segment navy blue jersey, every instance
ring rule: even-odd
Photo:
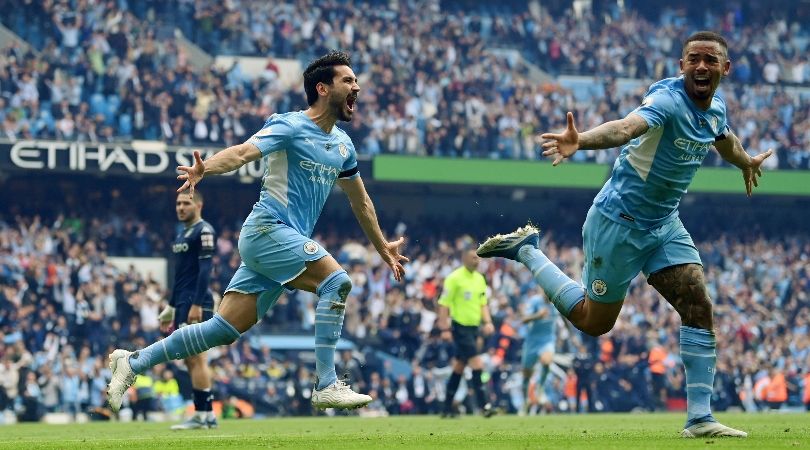
[[[170,305],[175,306],[188,302],[199,305],[208,305],[214,302],[208,286],[210,277],[211,259],[214,253],[216,237],[214,228],[202,219],[194,224],[184,229],[177,235],[172,246],[175,263],[175,270],[174,285]]]

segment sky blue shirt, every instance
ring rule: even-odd
[[[352,141],[344,131],[335,126],[330,133],[326,133],[302,111],[271,115],[260,131],[247,140],[259,149],[267,164],[259,200],[246,220],[245,225],[263,225],[280,221],[307,237],[311,235],[323,207],[337,179],[348,179],[358,177],[356,152]]]
[[[556,321],[559,315],[558,311],[539,295],[534,295],[527,300],[526,305],[526,315],[534,315],[544,310],[548,310],[548,314],[544,318],[533,321],[527,324],[526,341],[551,341],[555,339]]]
[[[694,104],[685,91],[683,77],[665,79],[652,84],[647,92],[641,105],[632,112],[645,119],[649,127],[646,133],[625,145],[614,165],[611,177],[594,200],[594,204],[600,212],[615,221],[637,229],[651,229],[677,217],[679,204],[700,165],[718,136],[724,133],[727,127],[726,106],[722,96],[716,91],[708,110],[703,111]]]

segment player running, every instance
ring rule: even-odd
[[[714,146],[724,159],[741,169],[749,197],[761,173],[761,165],[773,150],[750,157],[727,125],[725,101],[716,91],[721,79],[730,73],[727,42],[719,34],[704,31],[693,34],[685,41],[680,62],[682,76],[662,80],[651,85],[641,105],[623,119],[608,122],[582,134],[576,130],[571,112],[567,114],[567,129],[560,134],[548,133],[542,135],[545,156],[555,156],[554,166],[580,149],[604,149],[624,146],[613,168],[612,175],[595,199],[583,226],[585,262],[583,273],[584,288],[561,272],[538,248],[538,229],[529,225],[509,234],[489,238],[477,251],[483,257],[499,256],[519,261],[529,268],[556,308],[579,329],[595,337],[611,330],[619,314],[629,283],[640,272],[644,273],[649,283],[671,304],[681,317],[680,344],[687,382],[687,418],[682,437],[724,436],[747,437],[746,433],[720,424],[713,418],[710,407],[716,359],[711,300],[707,294],[700,255],[678,216],[678,204],[710,147]]]
[[[544,386],[550,370],[550,366],[555,353],[556,329],[556,321],[559,316],[558,312],[547,303],[539,293],[534,292],[525,303],[526,315],[522,318],[522,322],[527,325],[526,334],[523,345],[521,362],[523,370],[523,391],[525,395],[523,414],[528,412],[528,401],[531,397],[529,391],[530,381],[534,373],[534,368],[539,359],[541,370],[537,385],[540,393],[539,401],[541,405],[547,402]]]
[[[122,395],[138,373],[171,359],[182,359],[216,346],[230,344],[256,323],[277,300],[285,287],[316,293],[320,298],[316,308],[315,327],[316,384],[310,401],[317,408],[354,408],[366,406],[373,398],[355,392],[335,375],[334,351],[342,330],[346,299],[352,285],[350,277],[321,245],[310,238],[317,219],[335,183],[347,194],[353,211],[361,227],[397,280],[401,280],[404,272],[401,262],[409,260],[399,253],[404,237],[388,243],[381,231],[373,204],[358,173],[355,148],[349,137],[335,125],[338,120],[350,121],[354,112],[359,88],[348,54],[334,51],[312,62],[304,72],[304,85],[309,106],[308,110],[273,115],[258,132],[245,143],[227,148],[202,162],[198,151],[194,153],[195,165],[177,167],[183,173],[177,178],[185,181],[179,190],[191,189],[206,176],[230,172],[252,161],[265,158],[266,168],[259,200],[241,228],[238,246],[242,263],[227,287],[218,312],[210,320],[178,329],[165,339],[138,351],[115,350],[109,357],[113,376],[108,388],[110,405],[115,412],[120,408]]]
[[[160,315],[161,331],[165,332],[211,319],[214,311],[214,300],[209,288],[211,270],[216,238],[214,228],[201,217],[203,198],[199,191],[195,191],[193,195],[185,191],[178,194],[176,200],[176,212],[178,220],[183,223],[184,228],[176,237],[172,246],[175,262],[175,270],[174,283],[169,305]],[[184,361],[187,367],[191,380],[195,414],[185,422],[171,426],[172,430],[200,429],[217,428],[217,420],[212,408],[211,374],[205,353],[187,356]]]

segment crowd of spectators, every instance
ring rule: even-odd
[[[93,418],[109,418],[104,391],[109,374],[104,358],[114,347],[139,348],[159,337],[158,316],[167,292],[147,274],[113,267],[107,257],[107,243],[96,230],[115,227],[99,219],[45,221],[35,217],[7,217],[0,222],[0,412],[12,411],[22,420],[36,420],[47,412],[90,412]],[[718,354],[714,409],[737,407],[749,410],[810,406],[810,242],[806,236],[743,240],[730,235],[700,243],[710,295],[714,299]],[[353,281],[343,335],[356,345],[356,350],[341,352],[337,368],[362,392],[368,392],[376,399],[364,414],[436,413],[442,403],[453,345],[440,337],[434,320],[444,277],[459,265],[460,251],[475,243],[468,235],[449,240],[426,239],[409,246],[406,280],[398,284],[370,246],[331,232],[317,237],[347,269]],[[545,388],[549,403],[537,406],[544,411],[614,411],[678,409],[685,405],[684,377],[678,353],[678,315],[639,277],[632,284],[616,328],[606,336],[591,339],[559,323],[556,366]],[[300,290],[284,296],[259,325],[234,344],[211,351],[216,395],[232,412],[246,401],[257,415],[312,415],[308,400],[313,380],[311,359],[301,354],[282,352],[251,340],[264,332],[276,335],[312,333],[316,297]],[[486,341],[485,381],[493,403],[506,412],[518,411],[524,401],[519,364],[524,299],[538,292],[529,272],[506,260],[484,260],[480,267],[490,286],[489,306],[498,332]],[[181,363],[170,363],[149,371],[129,404],[137,411],[160,410],[173,413],[186,404],[180,395],[190,382]],[[225,230],[218,239],[211,288],[218,295],[239,263],[235,233]],[[542,245],[549,257],[578,280],[583,252],[546,237]],[[458,393],[459,409],[473,411],[465,388]],[[134,241],[123,242],[123,252],[133,254]],[[409,370],[395,367],[390,357],[400,360]]]
[[[18,46],[8,47],[0,56],[0,137],[10,139],[47,138],[103,142],[131,139],[155,139],[178,145],[225,146],[245,141],[271,113],[305,108],[302,88],[285,89],[270,63],[264,77],[248,78],[238,63],[227,69],[213,68],[195,69],[173,33],[173,25],[211,54],[234,54],[297,58],[303,63],[333,47],[349,50],[362,83],[359,113],[345,128],[363,155],[390,153],[453,157],[534,159],[540,156],[534,134],[561,127],[566,110],[576,111],[580,129],[625,115],[640,103],[643,87],[621,94],[615,87],[615,77],[627,76],[648,81],[676,74],[680,40],[693,29],[707,27],[721,30],[730,38],[734,70],[725,85],[731,124],[752,154],[773,147],[777,154],[768,160],[769,167],[810,169],[810,95],[787,91],[787,84],[806,85],[810,79],[806,48],[809,27],[786,19],[760,20],[730,2],[726,14],[704,14],[697,23],[678,10],[666,9],[651,20],[632,10],[574,14],[573,9],[552,13],[510,1],[500,11],[467,9],[436,0],[325,2],[305,0],[245,4],[241,1],[116,2],[4,0],[2,21],[38,50],[37,54],[25,52]],[[517,47],[529,60],[552,73],[595,75],[606,85],[604,97],[581,100],[555,82],[538,83],[522,60],[490,51],[497,47]],[[575,160],[611,162],[618,151],[580,152]]]

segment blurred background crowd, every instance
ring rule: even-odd
[[[727,1],[694,11],[688,7],[652,8],[641,2],[626,2],[626,8],[540,8],[535,2],[503,1],[495,8],[484,2],[424,0],[387,1],[379,0],[337,1],[290,0],[268,3],[240,1],[181,0],[177,1],[1,0],[2,23],[34,47],[32,52],[13,45],[0,54],[0,136],[11,140],[46,138],[100,142],[135,139],[160,140],[179,145],[227,146],[245,141],[271,113],[305,108],[301,82],[288,90],[279,80],[279,69],[270,58],[262,77],[247,77],[238,62],[227,68],[195,67],[175,36],[175,28],[209,53],[299,59],[302,63],[334,47],[349,51],[362,85],[359,116],[346,127],[361,154],[393,153],[431,156],[534,159],[540,156],[533,135],[562,127],[566,110],[575,111],[580,129],[623,116],[638,106],[648,85],[659,78],[677,75],[682,40],[694,29],[720,29],[729,41],[734,70],[724,86],[732,126],[752,154],[774,147],[776,155],[768,160],[769,168],[807,168],[810,163],[810,66],[807,49],[810,30],[807,7],[800,5],[792,16],[776,16],[762,5]],[[612,162],[618,152],[580,152],[574,161]],[[557,75],[584,75],[595,79],[571,85]],[[554,76],[537,81],[537,67]],[[616,82],[629,77],[631,84]]]
[[[168,299],[158,283],[132,270],[117,269],[107,262],[106,242],[98,230],[116,226],[96,220],[43,220],[37,217],[5,217],[0,228],[0,409],[34,417],[46,412],[103,411],[107,371],[105,357],[114,347],[139,348],[159,337],[158,313]],[[773,408],[810,406],[810,297],[810,240],[805,237],[743,239],[727,236],[699,243],[715,308],[715,325],[718,341],[718,363],[714,407],[720,411],[735,406],[750,411]],[[317,237],[348,270],[353,280],[343,335],[357,346],[341,353],[338,371],[376,399],[369,411],[390,414],[436,413],[442,403],[453,345],[441,339],[436,323],[437,307],[444,277],[460,265],[460,251],[477,243],[467,234],[450,240],[426,239],[408,247],[407,279],[397,284],[373,250],[364,243],[332,232]],[[684,378],[678,354],[678,316],[640,277],[633,282],[617,327],[609,335],[592,339],[559,322],[555,370],[544,388],[550,402],[540,410],[584,411],[676,410],[685,407]],[[299,290],[285,296],[260,324],[232,346],[215,350],[211,356],[218,399],[245,401],[260,415],[311,414],[308,398],[312,384],[312,361],[261,344],[251,338],[262,333],[280,335],[312,332],[316,297]],[[512,413],[523,405],[519,359],[523,331],[523,300],[539,293],[528,271],[512,262],[483,260],[480,267],[490,287],[489,306],[498,332],[485,340],[485,381],[494,404]],[[151,399],[148,409],[171,412],[184,405],[180,392],[189,381],[181,363],[156,368],[136,383],[138,400]],[[212,290],[219,294],[239,263],[235,233],[227,231],[218,239],[212,279]],[[577,247],[556,244],[547,237],[543,244],[549,257],[578,279],[583,255]],[[397,369],[377,349],[406,363],[411,368]],[[465,389],[456,398],[470,412]]]
[[[496,3],[467,0],[279,0],[274,2],[191,0],[0,0],[0,22],[32,47],[14,44],[0,50],[0,141],[51,139],[102,143],[144,139],[184,146],[222,147],[244,142],[273,113],[306,108],[301,82],[286,88],[274,59],[307,61],[335,47],[349,51],[362,88],[355,120],[343,126],[362,155],[396,154],[459,158],[538,159],[535,133],[561,128],[566,111],[574,111],[580,130],[626,115],[639,104],[650,82],[677,74],[682,40],[693,30],[719,29],[729,41],[733,72],[722,84],[732,127],[751,154],[775,148],[766,169],[810,169],[810,7],[771,8],[771,2],[720,1],[681,7],[659,7],[651,2],[596,2],[583,10],[574,2],[505,0]],[[106,189],[104,199],[64,195],[58,209],[38,215],[31,203],[0,204],[0,409],[34,421],[47,412],[93,412],[92,418],[105,418],[106,355],[115,347],[138,348],[160,337],[158,314],[167,300],[165,289],[150,276],[110,264],[109,256],[164,257],[175,229],[159,206],[135,194]],[[714,305],[719,354],[713,408],[751,411],[810,407],[810,238],[807,233],[773,235],[760,230],[778,227],[778,213],[759,229],[735,213],[705,221],[726,230],[698,240]],[[444,277],[460,265],[460,251],[474,245],[499,217],[486,217],[471,227],[457,221],[409,223],[408,277],[397,284],[371,248],[344,228],[331,226],[317,237],[347,269],[354,281],[343,334],[356,348],[341,352],[338,371],[376,399],[366,414],[437,413],[443,401],[452,344],[441,339],[435,320]],[[685,408],[684,378],[678,354],[678,317],[641,277],[634,280],[616,329],[606,336],[591,339],[560,323],[555,367],[544,389],[549,402],[534,411],[592,411],[676,410]],[[232,415],[247,403],[256,415],[312,414],[308,399],[313,383],[311,355],[266,346],[263,335],[311,335],[316,299],[305,292],[288,293],[239,343],[212,351],[216,397]],[[527,400],[521,390],[522,300],[539,293],[526,270],[505,261],[483,261],[480,267],[490,287],[490,309],[498,331],[486,339],[485,380],[492,402],[505,412],[516,412]],[[136,409],[171,412],[184,408],[190,383],[183,363],[170,363],[140,378],[130,402]],[[239,215],[220,224],[211,287],[218,296],[240,263],[236,247]],[[263,75],[250,78],[238,60],[228,67],[197,66],[180,40],[188,39],[208,54],[267,57]],[[583,257],[576,237],[553,234],[543,239],[546,253],[578,280]],[[577,152],[571,162],[612,163],[618,150]],[[557,219],[557,232],[582,219],[567,213]],[[465,388],[456,395],[460,409],[473,410]],[[706,165],[725,164],[711,151]]]

